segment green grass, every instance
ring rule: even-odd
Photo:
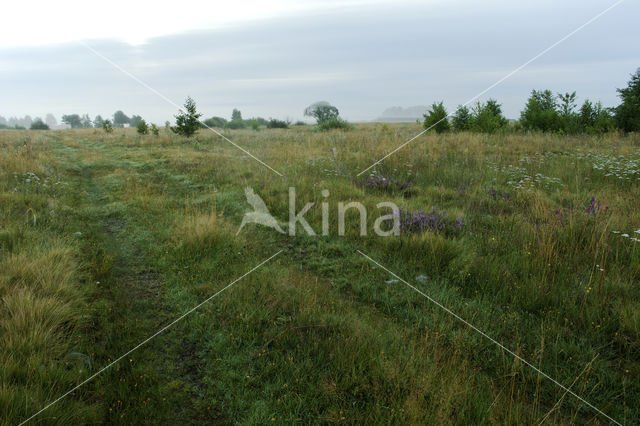
[[[623,424],[640,423],[640,244],[620,234],[639,235],[640,141],[637,136],[569,137],[530,135],[425,135],[360,177],[356,174],[421,130],[418,125],[357,125],[350,131],[317,132],[311,125],[282,130],[229,130],[226,135],[286,176],[280,177],[207,131],[188,141],[172,135],[142,136],[127,128],[108,135],[101,131],[0,131],[0,418],[3,424],[17,424],[276,252],[283,253],[32,420],[41,424],[310,423],[395,423],[518,424],[544,421],[555,424],[608,422],[602,416],[443,311],[360,255],[359,249],[481,329]],[[330,236],[287,236],[253,224],[234,235],[247,210],[244,187],[251,186],[281,220],[288,216],[288,188],[295,185],[299,210],[308,200],[317,203],[305,217],[318,234],[322,223],[320,202],[330,202]],[[380,201],[392,201],[409,210],[446,210],[450,219],[461,217],[465,225],[459,233],[423,233],[383,239],[371,233]],[[348,215],[346,236],[337,236],[337,203],[360,200],[370,212],[367,236],[359,236],[357,215]],[[369,173],[413,184],[409,190],[368,188],[364,183]],[[587,211],[593,196],[601,208]]]

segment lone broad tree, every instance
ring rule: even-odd
[[[188,97],[187,98],[184,105],[184,111],[181,110],[181,113],[175,116],[176,120],[176,126],[170,129],[175,133],[187,137],[193,136],[200,127],[200,123],[199,118],[203,115],[196,112],[196,105],[192,98]]]
[[[322,123],[328,120],[337,118],[339,114],[339,110],[334,106],[325,101],[320,101],[313,104],[304,109],[304,115],[312,117],[316,119],[318,124]]]

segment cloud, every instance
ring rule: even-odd
[[[601,1],[544,2],[533,5],[499,1],[414,3],[356,2],[338,6],[336,2],[307,4],[302,8],[240,21],[229,15],[224,22],[202,29],[162,34],[151,38],[153,28],[144,34],[144,44],[130,44],[117,37],[88,40],[91,46],[179,104],[190,94],[206,116],[229,116],[232,108],[240,108],[245,117],[254,116],[301,119],[304,106],[323,98],[334,103],[348,120],[373,119],[391,105],[425,105],[441,99],[450,110],[464,102],[605,8]],[[0,81],[4,89],[0,115],[34,115],[77,113],[107,116],[118,109],[161,123],[173,116],[176,109],[75,42],[43,45],[0,48]],[[531,88],[549,88],[555,91],[577,91],[579,96],[602,100],[607,106],[617,103],[615,88],[623,86],[638,65],[635,43],[640,32],[635,22],[640,6],[627,1],[486,95],[502,102],[507,116],[517,117]],[[114,16],[111,25],[126,29],[130,19]],[[136,13],[136,8],[122,14]]]

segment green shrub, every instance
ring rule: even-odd
[[[339,117],[333,117],[318,123],[318,129],[325,131],[326,130],[334,129],[338,129],[349,130],[353,128],[353,126],[345,120]]]
[[[473,131],[484,133],[493,133],[505,127],[509,121],[502,115],[501,106],[495,99],[489,99],[485,104],[477,103],[470,121],[470,126]]]
[[[450,125],[447,118],[448,116],[447,112],[442,102],[438,103],[433,103],[431,109],[424,116],[425,120],[423,124],[425,129],[434,129],[438,133],[442,133],[450,130]]]
[[[470,111],[468,107],[461,105],[457,108],[456,112],[452,118],[452,125],[455,130],[460,131],[466,131],[471,129],[471,124],[472,116]]]
[[[208,126],[209,127],[223,128],[227,125],[227,120],[225,118],[214,116],[203,121],[204,125]]]
[[[557,110],[557,100],[550,90],[539,91],[533,90],[524,109],[521,113],[520,124],[524,130],[529,130],[545,132],[553,131],[557,131],[562,127],[560,115]]]
[[[249,126],[252,130],[257,131],[260,129],[260,125],[257,120],[248,120],[248,122]]]
[[[246,127],[246,124],[244,120],[240,119],[235,119],[237,120],[232,120],[226,124],[225,128],[232,129],[242,129]]]
[[[176,120],[176,126],[170,128],[173,132],[179,135],[187,137],[193,136],[197,132],[201,125],[199,119],[202,114],[196,112],[196,105],[192,98],[187,97],[184,106],[185,111],[175,116]]]
[[[278,128],[282,128],[284,129],[289,128],[289,123],[285,121],[276,119],[270,119],[267,124],[267,128],[271,129]]]
[[[113,127],[110,120],[107,119],[103,121],[103,123],[102,128],[104,129],[106,133],[110,133],[113,131]]]
[[[149,127],[144,119],[142,119],[136,124],[137,133],[143,135],[147,135],[149,132]]]
[[[581,128],[588,134],[601,134],[615,129],[615,119],[609,109],[603,107],[601,101],[594,104],[592,104],[587,98],[580,109],[579,120]]]
[[[39,118],[38,118],[34,120],[30,127],[31,130],[49,130],[49,126],[45,123]]]

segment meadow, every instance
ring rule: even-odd
[[[640,141],[639,135],[578,136],[450,133],[424,135],[363,175],[356,174],[421,130],[418,124],[357,124],[353,130],[320,132],[310,125],[290,129],[226,130],[225,135],[283,174],[282,178],[206,129],[188,140],[162,129],[159,136],[137,136],[135,129],[42,131],[0,130],[0,424],[18,424],[275,253],[282,253],[30,421],[31,424],[261,424],[265,423],[470,424],[606,424],[611,421],[512,356],[361,255],[361,251],[520,356],[622,424],[640,424]],[[318,234],[322,226],[321,202],[330,202],[330,234],[287,236],[252,223],[235,235],[245,212],[252,210],[245,200],[245,187],[252,187],[278,219],[289,217],[288,187],[295,187],[299,203],[316,202],[305,217]],[[336,204],[358,200],[373,214],[378,202],[391,201],[422,220],[406,222],[400,237],[360,236],[357,214],[347,214],[346,236],[337,235]]]

